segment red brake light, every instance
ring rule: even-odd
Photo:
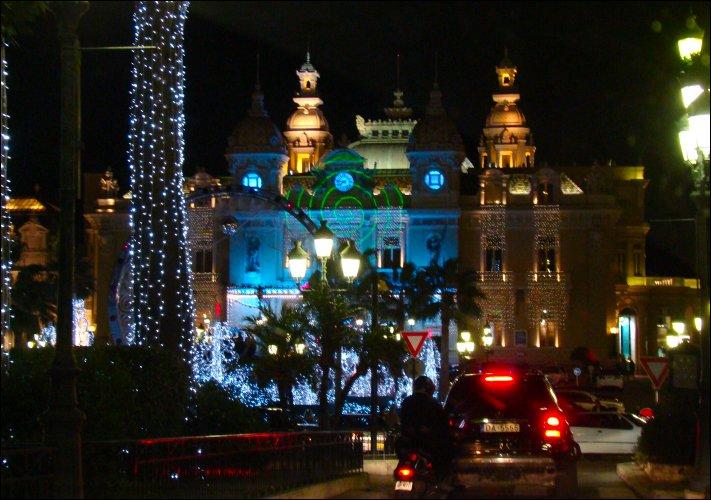
[[[543,419],[544,437],[548,439],[552,439],[556,440],[562,438],[562,430],[564,429],[565,421],[562,415],[558,412],[550,412],[545,414]]]
[[[511,382],[513,381],[513,377],[509,375],[488,375],[484,377],[484,381],[487,382]]]
[[[397,478],[404,481],[411,480],[414,476],[414,469],[406,466],[398,469],[395,472]]]

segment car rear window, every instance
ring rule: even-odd
[[[537,411],[541,408],[555,406],[554,397],[544,380],[542,376],[515,376],[512,382],[486,382],[482,375],[471,375],[457,380],[449,393],[445,407],[446,412],[453,414],[465,413],[471,418],[506,417],[523,418],[533,411]]]

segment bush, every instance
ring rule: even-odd
[[[87,441],[181,435],[183,431],[188,397],[188,369],[185,364],[163,351],[140,347],[97,347],[75,348],[75,356],[80,372],[77,381],[77,393],[79,406],[86,416],[83,428],[83,439]],[[40,417],[47,410],[51,385],[48,372],[54,357],[54,348],[32,349],[13,349],[4,363],[2,373],[2,442],[39,442],[43,439]]]
[[[637,449],[636,460],[641,463],[648,462],[681,465],[692,465],[694,460],[696,441],[696,432],[697,426],[695,412],[683,406],[667,406],[658,409],[656,415],[642,430]]]
[[[188,435],[231,434],[267,431],[267,426],[256,409],[249,408],[239,401],[232,399],[228,391],[215,382],[211,381],[199,387],[191,401],[190,415],[186,431]]]

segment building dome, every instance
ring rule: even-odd
[[[413,129],[411,135],[410,142],[407,148],[407,152],[420,151],[464,151],[463,142],[455,124],[447,115],[441,103],[441,93],[435,83],[435,87],[430,94],[430,101],[428,104],[425,116],[419,120]]]
[[[501,126],[505,127],[518,126],[523,126],[526,122],[525,117],[516,104],[511,102],[504,101],[496,104],[492,109],[486,119],[486,127],[497,127]]]
[[[287,130],[319,130],[327,132],[329,131],[329,125],[323,113],[319,108],[313,107],[300,107],[287,119]]]
[[[228,139],[227,154],[242,153],[263,152],[286,153],[286,148],[281,132],[269,117],[264,107],[263,96],[258,87],[252,95],[252,106],[245,118],[239,122]]]

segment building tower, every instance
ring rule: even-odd
[[[478,147],[480,168],[522,168],[534,166],[535,148],[530,130],[526,125],[526,120],[517,103],[520,97],[516,84],[517,69],[508,56],[507,50],[504,58],[496,68],[498,84],[498,89],[492,96],[495,103],[488,116]]]
[[[289,169],[295,173],[306,173],[313,167],[324,154],[332,148],[333,142],[328,123],[319,107],[323,102],[318,95],[317,86],[317,81],[320,75],[310,61],[310,52],[306,53],[306,61],[296,73],[299,80],[299,88],[293,101],[297,104],[297,108],[287,121],[287,127],[284,133],[287,142],[289,155]]]

